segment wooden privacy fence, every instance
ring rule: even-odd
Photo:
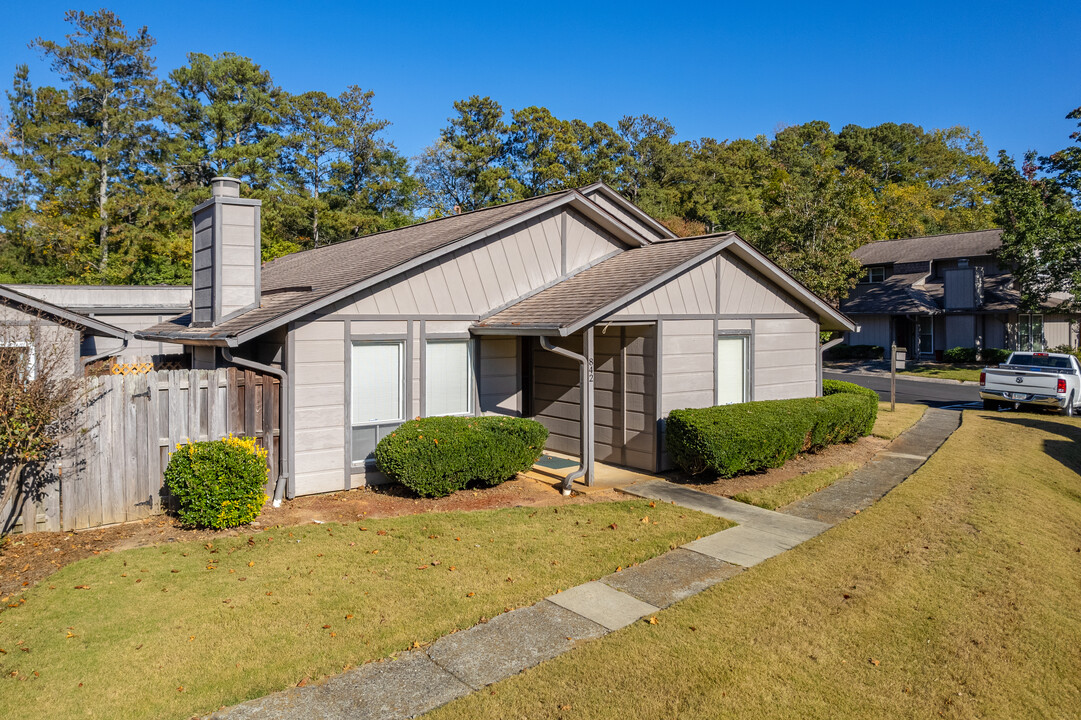
[[[268,450],[268,495],[277,480],[280,462],[280,381],[274,377],[234,368],[211,370],[165,370],[136,374],[89,377],[80,381],[59,460],[59,478],[48,481],[22,506],[21,517],[22,531],[75,530],[141,519],[161,512],[170,502],[163,487],[163,475],[171,452],[182,442],[218,439],[230,434],[256,437],[258,444]]]

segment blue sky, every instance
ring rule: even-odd
[[[1030,147],[1044,153],[1065,147],[1076,124],[1063,116],[1081,103],[1081,2],[1035,2],[825,3],[776,1],[767,3],[464,3],[264,2],[144,2],[109,2],[131,30],[144,23],[158,42],[156,53],[162,74],[184,63],[187,51],[234,52],[249,56],[269,70],[277,83],[290,92],[317,89],[336,94],[351,83],[374,91],[376,114],[393,122],[386,135],[409,156],[432,142],[452,111],[452,101],[474,94],[491,95],[507,109],[544,105],[559,117],[614,123],[623,115],[647,113],[670,118],[682,139],[750,137],[811,120],[826,120],[838,131],[847,123],[911,122],[929,128],[964,125],[981,132],[992,156],[1002,147],[1017,157]],[[95,9],[99,6],[40,0],[8,4],[0,28],[0,82],[7,88],[16,63],[29,62],[34,83],[55,81],[28,42],[39,36],[58,40],[68,31],[62,15],[67,8]]]

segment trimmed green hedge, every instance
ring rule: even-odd
[[[824,380],[823,386],[824,397],[752,402],[700,409],[675,410],[670,413],[666,427],[667,449],[674,462],[690,474],[698,474],[708,470],[723,478],[780,466],[801,452],[815,451],[839,442],[851,442],[871,433],[877,416],[879,398],[875,392],[847,382]]]
[[[536,421],[520,418],[490,416],[486,417],[433,417],[408,421],[378,443],[374,453],[378,469],[423,497],[442,497],[464,488],[472,481],[494,486],[531,467],[541,454],[548,435],[548,429]]]
[[[976,363],[980,354],[976,347],[962,347],[958,346],[944,351],[943,357],[946,362],[955,363]]]
[[[1004,363],[1013,352],[1012,350],[999,348],[984,348],[980,353],[981,360],[985,363],[996,365]]]
[[[832,347],[826,350],[826,354],[829,359],[834,360],[867,359],[883,359],[885,350],[884,347],[875,345],[850,345],[842,343]]]

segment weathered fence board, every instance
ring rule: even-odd
[[[145,518],[169,506],[164,489],[164,473],[170,453],[182,442],[222,438],[229,434],[255,437],[258,444],[268,450],[268,493],[276,483],[280,464],[280,384],[277,378],[232,368],[215,370],[164,370],[138,374],[91,377],[82,380],[73,402],[71,426],[61,445],[57,480],[44,486],[18,509],[17,531],[82,529]]]

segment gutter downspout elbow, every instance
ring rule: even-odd
[[[586,401],[585,395],[588,390],[587,360],[585,356],[556,346],[545,336],[539,336],[539,341],[542,347],[546,350],[573,360],[580,364],[580,381],[581,387],[580,410],[583,415]],[[580,431],[581,447],[579,468],[569,474],[564,478],[561,491],[563,496],[570,496],[572,483],[586,475],[589,461],[587,443],[588,430],[583,427]]]
[[[276,508],[281,506],[283,496],[290,474],[289,462],[291,446],[291,409],[289,405],[289,377],[287,371],[247,359],[234,357],[229,347],[221,347],[222,356],[227,362],[278,377],[281,383],[279,396],[280,420],[280,442],[281,458],[279,476],[275,485],[272,506]]]
[[[84,358],[81,361],[84,368],[93,363],[107,358],[115,356],[123,352],[128,346],[130,340],[130,336],[125,336],[122,341],[122,343],[119,347],[90,357]]]

